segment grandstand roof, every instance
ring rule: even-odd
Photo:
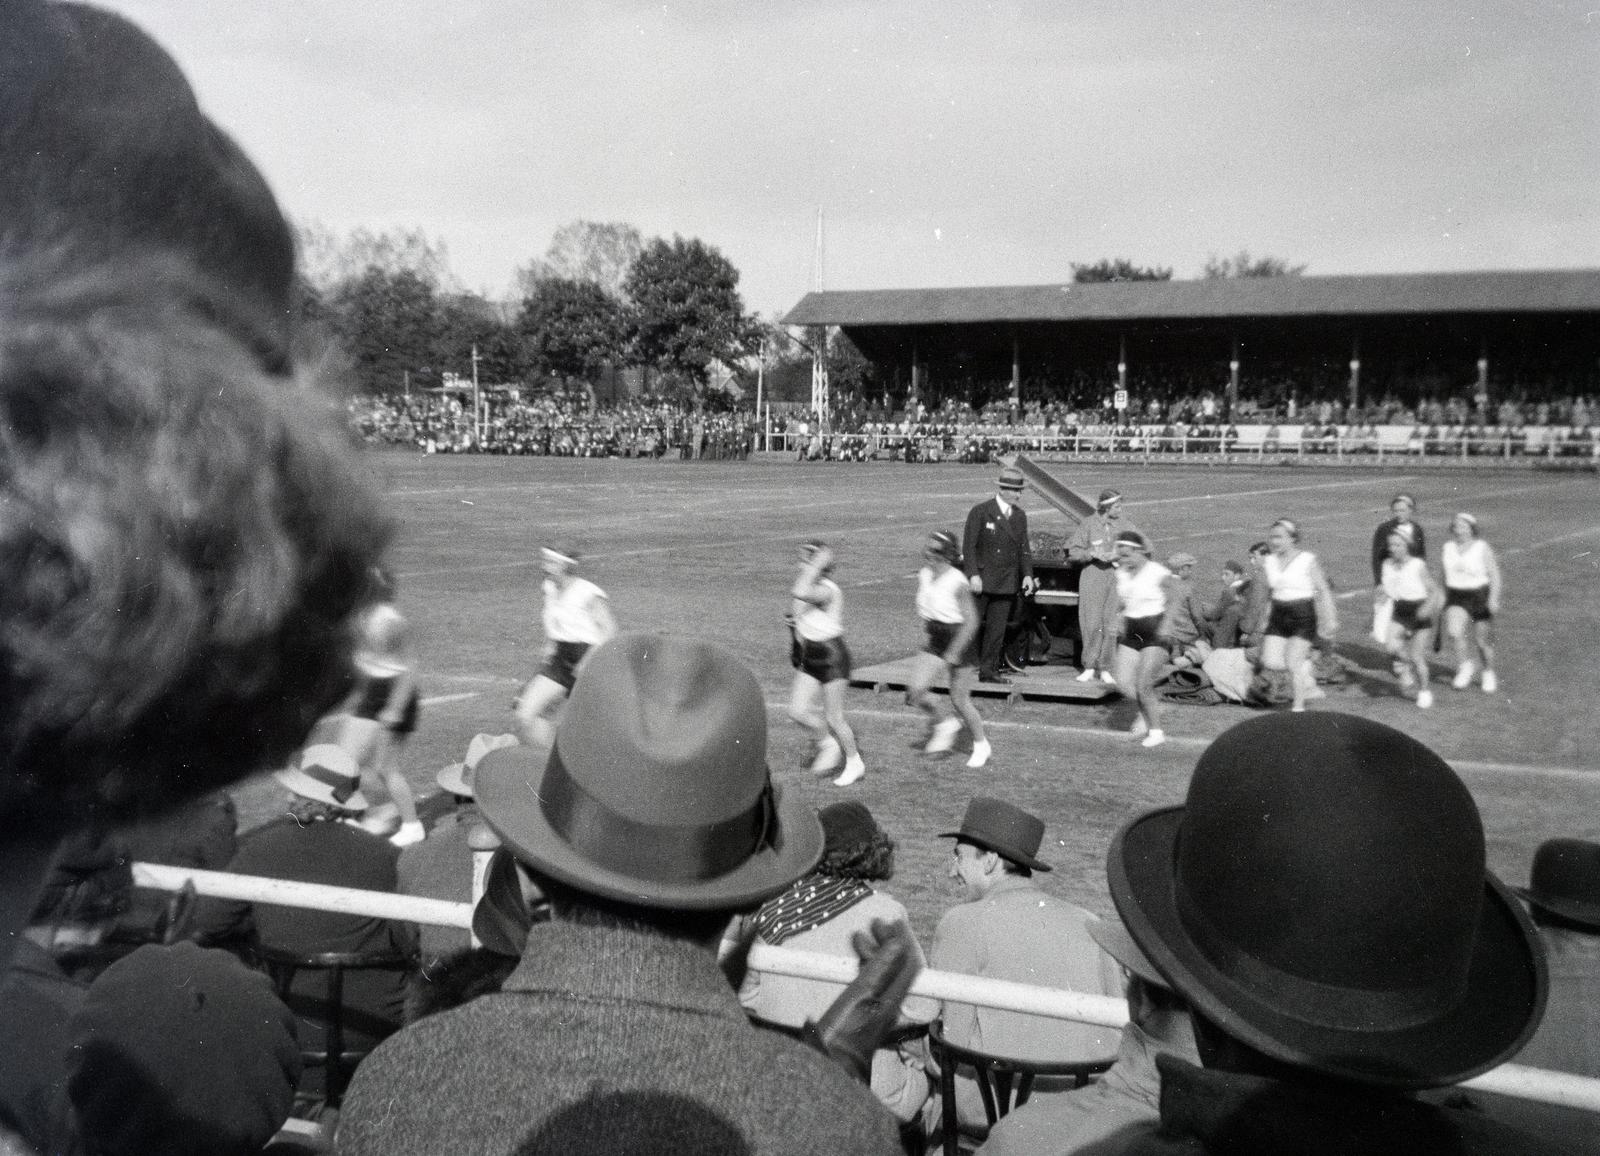
[[[1310,316],[1371,316],[1415,314],[1600,312],[1600,268],[1571,270],[1330,276],[1294,276],[1258,279],[1227,279],[900,290],[828,291],[808,293],[782,320],[787,325],[883,326],[1010,322],[1052,322]]]

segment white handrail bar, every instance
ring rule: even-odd
[[[135,862],[131,869],[135,886],[173,892],[192,882],[198,895],[470,929],[472,904],[261,877]],[[1127,1023],[1127,1006],[1124,1000],[926,968],[913,984],[910,994],[1117,1028]],[[1487,1092],[1600,1113],[1600,1080],[1506,1063],[1461,1085]],[[855,977],[857,964],[855,960],[769,945],[755,945],[749,952],[748,967],[761,972],[844,983]],[[725,940],[723,954],[732,947]]]

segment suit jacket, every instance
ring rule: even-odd
[[[1012,503],[1009,518],[1001,514],[998,498],[991,498],[972,507],[966,520],[963,538],[963,567],[968,576],[980,576],[984,594],[1016,594],[1020,592],[1022,580],[1033,575],[1026,513],[1018,503]]]
[[[1371,553],[1371,561],[1374,586],[1381,584],[1382,562],[1388,555],[1387,541],[1390,534],[1399,524],[1398,519],[1391,517],[1381,524],[1374,532]],[[1416,557],[1426,558],[1424,531],[1420,523],[1413,520],[1411,524]]]
[[[343,1103],[335,1150],[346,1156],[427,1156],[453,1152],[505,1156],[524,1151],[626,1151],[632,1141],[649,1150],[894,1156],[899,1150],[896,1123],[865,1088],[832,1062],[793,1039],[751,1026],[712,954],[694,945],[642,932],[554,922],[532,927],[521,962],[500,991],[418,1021],[384,1043],[363,1062]]]

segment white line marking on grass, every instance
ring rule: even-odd
[[[1223,500],[1354,487],[1381,483],[1388,487],[1396,483],[1416,480],[1410,476],[1396,478],[1384,476],[1335,482],[1247,491],[1183,495],[1138,501],[1129,501],[1125,503],[1129,508],[1199,501]]]
[[[420,702],[422,706],[427,707],[468,700],[480,697],[481,693],[475,691],[423,697]]]
[[[1126,747],[1131,755],[1136,748],[1126,731],[1103,728],[986,718],[984,722],[985,729],[1038,731],[1084,738],[1104,740],[1111,744]],[[1500,774],[1539,775],[1593,779],[1600,775],[1597,769],[1457,759],[1444,755],[1446,761],[1459,770]],[[850,708],[847,713],[865,717],[916,722],[920,718],[909,708],[897,711],[872,708]],[[1166,746],[1199,752],[1215,741],[1210,738],[1174,735],[1168,731]],[[768,712],[781,713],[787,709],[787,702],[769,699]]]
[[[1600,526],[1596,526],[1572,532],[1532,544],[1508,549],[1504,553],[1511,554],[1521,554],[1600,534]]]

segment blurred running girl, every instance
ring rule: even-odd
[[[1443,602],[1443,594],[1423,559],[1416,555],[1413,538],[1397,530],[1388,539],[1388,554],[1381,566],[1379,597],[1387,599],[1391,607],[1385,647],[1396,660],[1402,690],[1417,689],[1416,704],[1421,709],[1431,708],[1434,700],[1429,684],[1428,654],[1433,625]]]
[[[355,685],[334,719],[334,743],[354,759],[363,776],[378,776],[400,816],[400,827],[390,840],[400,847],[422,841],[426,831],[419,819],[414,794],[400,767],[399,752],[416,728],[421,700],[413,675],[408,624],[393,602],[393,581],[385,574],[376,578],[380,600],[363,611],[358,622],[359,639],[354,657]]]
[[[1169,568],[1150,559],[1151,544],[1138,530],[1124,529],[1115,536],[1116,587],[1121,609],[1121,626],[1119,634],[1117,680],[1124,694],[1136,702],[1139,714],[1129,733],[1145,747],[1155,747],[1166,741],[1160,718],[1160,699],[1154,688],[1155,677],[1168,658],[1171,621],[1177,593],[1176,580]]]
[[[1471,513],[1457,513],[1451,523],[1451,537],[1442,548],[1445,596],[1444,630],[1453,647],[1458,665],[1452,684],[1456,689],[1464,689],[1471,685],[1474,676],[1480,668],[1483,692],[1494,693],[1497,689],[1497,678],[1494,668],[1494,642],[1493,619],[1499,611],[1501,599],[1501,574],[1494,551],[1480,535],[1477,520]],[[1473,647],[1477,652],[1481,667],[1470,657]]]
[[[918,573],[917,611],[922,621],[926,639],[923,650],[915,656],[906,700],[926,714],[930,724],[929,737],[922,750],[930,755],[949,752],[964,723],[973,738],[973,751],[967,765],[975,769],[986,765],[992,753],[981,719],[970,696],[975,673],[978,618],[976,601],[960,565],[960,546],[953,532],[938,531],[930,535],[923,552],[925,564]],[[954,715],[941,719],[939,707],[930,689],[940,674],[947,670]]]
[[[544,573],[542,618],[545,646],[541,669],[524,687],[513,706],[521,739],[535,746],[547,747],[554,734],[551,719],[557,706],[565,700],[589,651],[608,640],[617,631],[605,591],[576,573],[580,559],[576,551],[547,548],[541,548],[541,562]]]
[[[1262,643],[1262,666],[1269,670],[1287,670],[1291,681],[1293,711],[1303,711],[1315,684],[1312,662],[1313,642],[1318,638],[1331,639],[1337,632],[1336,604],[1317,556],[1299,547],[1300,532],[1294,522],[1284,517],[1273,523],[1268,535],[1269,554],[1262,561],[1270,598]]]
[[[817,748],[810,770],[820,776],[833,770],[843,756],[844,768],[833,781],[838,787],[852,784],[864,776],[865,768],[852,730],[844,715],[844,695],[851,669],[851,659],[842,634],[842,593],[831,577],[835,559],[827,545],[814,539],[802,547],[798,575],[792,588],[794,631],[801,648],[801,660],[794,677],[788,713],[791,719],[811,733]]]

